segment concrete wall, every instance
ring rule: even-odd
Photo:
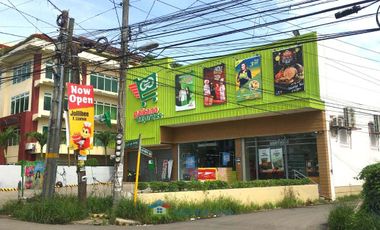
[[[355,179],[358,175],[362,168],[370,164],[380,162],[380,150],[379,146],[371,146],[368,125],[369,122],[373,122],[373,115],[380,115],[380,107],[379,103],[380,94],[378,80],[378,63],[370,59],[374,56],[357,47],[335,40],[324,41],[319,43],[318,49],[320,73],[319,72],[320,83],[321,99],[326,102],[326,123],[328,135],[330,164],[331,166],[331,187],[337,196],[348,193],[350,195],[353,187],[359,188],[363,182]],[[352,107],[355,112],[355,128],[350,131],[347,145],[340,138],[340,134],[336,135],[330,127],[330,123],[333,117],[343,116],[343,107]]]
[[[19,165],[0,165],[0,188],[17,188],[18,182],[20,179],[21,181],[21,166]]]
[[[17,188],[18,183],[21,179],[21,166],[17,165],[0,165],[0,188]],[[113,174],[113,167],[103,166],[99,166],[95,167],[86,167],[87,183],[89,184],[102,182],[103,183],[111,181]],[[76,167],[74,166],[69,167],[67,166],[57,166],[57,174],[56,181],[61,181],[65,185],[77,185],[77,180]]]
[[[275,203],[282,200],[287,189],[292,189],[297,197],[299,199],[303,201],[311,200],[315,200],[319,198],[318,185],[312,185],[284,186],[253,188],[228,189],[201,191],[170,192],[162,193],[147,193],[139,194],[138,197],[141,201],[148,203],[152,203],[158,200],[168,200],[195,201],[202,201],[206,199],[215,199],[220,197],[231,198],[235,200],[240,201],[246,204],[253,203],[260,205],[270,202]]]

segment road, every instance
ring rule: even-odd
[[[92,230],[96,229],[113,230],[123,229],[156,230],[168,230],[172,229],[191,230],[197,229],[198,230],[214,229],[223,230],[237,229],[246,230],[250,229],[261,230],[289,230],[316,230],[327,229],[326,224],[329,211],[331,209],[331,205],[320,205],[311,207],[292,209],[283,209],[239,215],[219,217],[217,218],[190,221],[163,225],[137,226],[104,226],[82,225],[45,225],[19,221],[11,219],[7,217],[0,217],[0,230],[6,230],[10,229],[15,230],[53,230],[57,229],[68,230]]]

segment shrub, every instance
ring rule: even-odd
[[[139,182],[138,185],[138,189],[140,190],[144,190],[148,188],[149,186],[147,182]]]
[[[209,190],[218,189],[239,188],[262,187],[277,186],[300,185],[309,184],[312,182],[307,178],[303,179],[274,179],[266,180],[244,181],[236,181],[230,184],[224,181],[218,181],[220,180],[212,181],[205,181],[205,182],[193,180],[191,181],[183,181],[165,182],[161,182],[157,181],[148,183],[148,186],[151,188],[152,192],[166,192],[183,191],[188,190],[186,191]]]
[[[380,229],[380,216],[377,215],[373,213],[371,213],[365,210],[361,210],[355,214],[353,220],[352,228],[350,229],[356,230],[360,230],[360,229],[364,230],[373,229]]]
[[[364,208],[377,214],[380,215],[380,163],[376,164],[369,165],[364,168],[364,170],[363,168],[359,175],[359,179],[364,180],[362,195],[363,195],[363,202]]]
[[[98,160],[95,158],[91,158],[86,161],[85,162],[85,166],[98,166],[99,164],[98,165]]]
[[[186,188],[187,183],[184,181],[176,181],[171,183],[176,183],[179,191],[184,191]]]
[[[330,212],[328,219],[328,223],[329,229],[336,230],[347,230],[352,229],[352,225],[354,216],[354,208],[351,206],[346,205],[348,204],[341,204],[337,206]]]
[[[173,182],[168,182],[167,189],[167,191],[172,192],[179,191],[178,184]]]

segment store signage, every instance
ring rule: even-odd
[[[127,141],[125,144],[125,148],[137,148],[139,143],[139,139],[135,139],[133,140]]]
[[[135,98],[140,99],[141,103],[141,105],[144,109],[147,105],[147,101],[151,100],[156,103],[158,100],[158,94],[157,90],[158,88],[157,79],[158,77],[156,73],[152,73],[152,74],[146,77],[141,79],[139,78],[134,80],[135,83],[129,85],[129,88],[135,97]]]
[[[215,168],[198,168],[198,180],[216,180],[217,178],[217,169]]]
[[[139,123],[146,123],[147,121],[151,121],[161,119],[163,116],[163,114],[159,112],[159,108],[157,107],[151,108],[147,108],[147,101],[151,100],[156,104],[158,100],[158,91],[157,93],[158,86],[157,73],[153,73],[148,76],[144,78],[140,79],[140,78],[134,80],[135,83],[129,85],[129,88],[135,97],[135,98],[140,99],[142,109],[138,110],[134,112],[134,119]]]
[[[143,147],[141,147],[140,153],[144,155],[144,156],[151,157],[152,157],[153,152],[152,151],[147,149]]]
[[[69,83],[67,84],[68,90],[68,100],[70,139],[69,148],[80,151],[80,155],[85,156],[88,150],[92,149],[93,145],[93,141],[94,129],[93,125],[94,123],[94,93],[92,85],[82,85]]]
[[[154,108],[146,109],[144,108],[134,112],[134,119],[139,123],[144,123],[148,121],[158,120],[159,119],[163,118],[163,114],[159,112],[159,108],[155,107]]]

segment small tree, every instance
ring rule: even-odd
[[[377,214],[378,215],[380,215],[380,163],[376,163],[376,164],[369,165],[363,168],[359,175],[358,179],[364,180],[363,188],[362,192],[363,198],[363,204],[364,208],[373,212]]]
[[[43,159],[43,147],[46,145],[48,136],[46,131],[42,133],[35,131],[31,132],[29,132],[25,135],[29,138],[35,139],[39,144],[41,146],[40,155],[41,159]]]
[[[107,151],[107,147],[110,143],[112,141],[115,139],[115,134],[109,131],[102,131],[95,133],[95,138],[99,140],[104,148],[105,154],[105,162],[106,166],[108,164],[107,159],[108,161]]]
[[[0,133],[0,146],[4,151],[4,155],[2,156],[4,159],[7,154],[8,144],[10,139],[11,140],[12,138],[16,138],[18,134],[17,133],[15,128],[13,127],[8,127],[8,128],[1,132]]]

